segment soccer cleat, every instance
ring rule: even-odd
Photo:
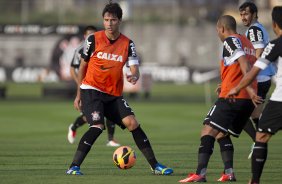
[[[226,174],[222,173],[222,176],[216,181],[224,182],[228,182],[229,180],[229,182],[233,181],[237,181],[236,180],[234,173],[230,174]]]
[[[253,148],[254,150],[255,143],[253,143],[251,147],[251,151],[249,155],[248,154],[248,159],[251,159],[253,152]]]
[[[105,145],[108,146],[112,147],[116,147],[120,146],[120,144],[113,140],[109,140],[111,141],[107,141],[109,142]]]
[[[74,131],[71,129],[73,125],[74,124],[71,124],[68,129],[68,136],[67,136],[69,143],[73,144],[75,142],[76,132],[77,131]]]
[[[157,163],[155,168],[153,169],[151,168],[153,174],[158,175],[169,175],[173,173],[173,169],[171,168],[169,168],[159,163]]]
[[[67,176],[68,175],[83,175],[82,171],[81,173],[80,171],[80,167],[78,166],[74,166],[70,168],[66,171]]]
[[[195,173],[190,173],[187,178],[180,180],[179,181],[180,183],[195,182],[207,182],[206,178],[204,177],[206,176],[198,175]]]

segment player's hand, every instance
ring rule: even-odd
[[[219,95],[221,91],[221,84],[222,83],[218,84],[216,90],[215,91],[218,96],[219,96]]]
[[[235,96],[237,96],[238,95],[240,91],[236,88],[232,88],[225,97],[225,99],[229,99],[230,102],[235,102],[236,101]]]
[[[257,94],[253,88],[247,88],[248,93],[255,107],[257,107],[257,105],[263,103],[263,99],[259,96]]]
[[[81,100],[79,95],[77,95],[74,101],[74,106],[76,110],[81,111]]]
[[[130,75],[126,74],[126,77],[127,81],[134,85],[135,85],[138,79],[139,78],[133,75]]]

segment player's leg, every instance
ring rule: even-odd
[[[230,105],[230,109],[233,113],[231,115],[232,119],[230,119],[229,123],[230,125],[228,129],[229,134],[235,137],[239,137],[246,123],[250,116],[253,111],[254,107],[251,100],[237,99],[236,101],[231,104]],[[234,151],[234,147],[232,143],[231,139],[229,135],[225,136],[226,135],[222,134],[221,135],[216,138],[218,138],[218,142],[220,147],[221,155],[224,165],[224,171],[220,178],[217,180],[222,182],[231,181],[236,181],[233,165]]]
[[[225,135],[221,133],[221,134],[217,136],[217,140],[219,144],[220,148],[220,151],[223,163],[224,163],[224,170],[221,177],[217,180],[220,181],[236,181],[235,174],[234,176],[233,162],[234,152],[234,148],[230,135]]]
[[[68,169],[66,173],[72,175],[83,175],[80,171],[80,166],[86,157],[90,150],[93,145],[102,132],[104,128],[104,108],[102,100],[100,96],[97,96],[98,91],[92,90],[81,90],[82,109],[85,114],[86,117],[89,125],[89,129],[86,132],[82,137],[80,141],[72,162],[69,169]],[[82,103],[84,102],[93,102],[91,103]]]
[[[114,139],[115,125],[113,122],[107,119],[106,120],[106,124],[108,136],[108,141],[106,145],[108,146],[117,147],[121,145]]]
[[[271,136],[271,134],[267,133],[263,133],[257,132],[257,140],[256,140],[253,152],[252,159],[252,178],[251,183],[259,183],[262,172],[267,158],[268,148],[268,141],[270,140]]]
[[[227,133],[228,129],[228,124],[225,122],[230,122],[229,118],[224,111],[228,109],[227,106],[226,100],[222,99],[218,99],[215,104],[209,111],[204,121],[204,127],[202,128],[200,145],[198,151],[198,165],[196,171],[196,173],[192,173],[188,175],[188,177],[179,181],[180,182],[205,182],[206,180],[207,168],[209,160],[213,152],[215,139],[220,132]]]
[[[77,117],[75,121],[69,126],[68,135],[67,137],[69,142],[72,144],[75,142],[76,134],[77,129],[86,123],[87,123],[86,118],[84,115],[79,115],[81,116]]]
[[[126,127],[132,134],[134,140],[137,146],[142,153],[143,154],[150,165],[154,174],[167,175],[172,174],[173,170],[159,163],[158,162],[155,156],[151,145],[149,140],[147,136],[137,121],[132,110],[126,101],[121,97],[118,97],[115,102],[117,104],[113,104],[113,108],[114,107],[118,106],[119,110],[111,111],[110,109],[105,113],[112,112],[119,112],[119,114],[111,114],[111,117],[115,116],[120,118],[121,122],[117,120],[113,120],[119,124],[124,128]]]
[[[136,144],[139,149],[143,154],[150,165],[152,170],[153,174],[162,175],[169,175],[173,173],[173,170],[159,163],[158,162],[156,158],[153,150],[148,137],[147,136],[136,120],[134,115],[130,115],[122,119],[123,123],[132,134],[134,140]]]
[[[202,130],[201,135],[201,140],[200,145],[198,151],[198,163],[196,171],[196,173],[192,173],[188,174],[188,177],[178,181],[181,183],[192,182],[206,182],[207,167],[211,156],[212,155],[214,146],[215,138],[219,132],[217,129],[215,129],[209,125],[207,124],[205,124]]]
[[[255,143],[256,135],[254,131],[256,131],[258,127],[259,117],[260,117],[264,107],[264,103],[260,104],[257,104],[257,106],[254,110],[251,116],[251,117],[244,128],[244,129],[248,135],[252,138],[254,143],[253,143],[251,147],[251,151],[248,157],[249,160],[252,156],[253,150]],[[258,82],[258,91],[257,93],[265,102],[266,96],[271,86],[271,79],[263,82]]]
[[[250,136],[253,141],[254,143],[255,141],[256,133],[256,129],[254,125],[253,119],[250,117],[247,122],[244,128],[244,131]]]
[[[259,183],[260,178],[267,158],[268,150],[268,143],[272,135],[273,135],[278,131],[282,129],[282,111],[281,113],[282,106],[282,102],[278,102],[272,101],[270,100],[268,104],[266,106],[262,114],[261,118],[259,122],[257,135],[252,158],[252,179],[251,183]]]

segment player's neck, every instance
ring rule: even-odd
[[[113,32],[115,33],[110,33],[106,31],[105,32],[105,33],[108,39],[111,40],[115,40],[120,36],[120,32],[119,31]]]
[[[253,24],[258,22],[258,19],[256,18],[254,18],[251,23],[250,26],[253,25]]]

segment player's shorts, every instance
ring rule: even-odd
[[[266,96],[271,86],[271,78],[270,80],[262,82],[258,82],[257,87],[258,90],[257,93],[258,96],[262,97],[263,100],[267,99],[266,98]]]
[[[262,113],[261,117],[259,121],[258,128],[257,132],[263,132],[267,133],[274,134],[281,129],[282,129],[282,102],[273,101],[269,100]]]
[[[124,98],[123,100],[123,96],[118,96],[120,97],[110,95],[96,90],[90,89],[81,89],[81,97],[82,109],[83,113],[86,117],[87,121],[90,126],[94,125],[103,124],[104,126],[104,117],[118,125],[123,129],[125,129],[126,128],[122,122],[122,119],[130,115],[134,115],[133,111],[132,110],[128,104]]]
[[[233,101],[229,101],[229,99],[219,98],[215,103],[215,105],[211,108],[206,117],[203,124],[207,124],[221,132],[225,134],[229,133],[230,134],[238,138],[243,129],[247,121],[252,113],[254,109],[254,106],[251,100],[247,99],[236,99],[234,103]]]

